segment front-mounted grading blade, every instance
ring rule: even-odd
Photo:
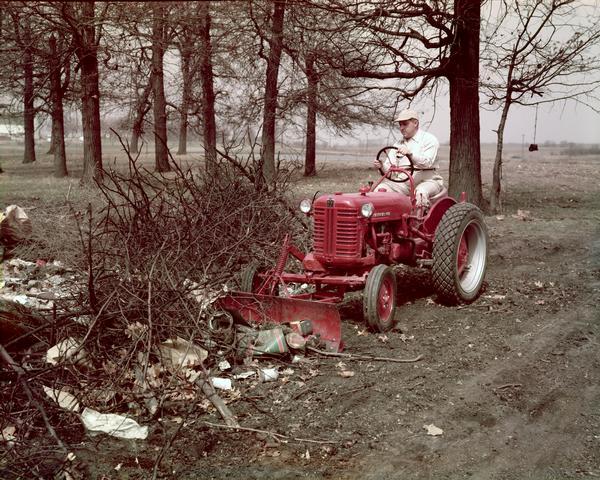
[[[327,351],[336,352],[340,351],[342,347],[341,340],[341,321],[339,313],[335,305],[330,303],[242,292],[234,291],[219,300],[219,306],[232,314],[235,319],[250,324],[272,323],[281,324],[309,320],[312,325],[312,335],[317,336],[324,345]]]

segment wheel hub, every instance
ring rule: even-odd
[[[388,318],[391,312],[392,303],[391,298],[392,286],[390,281],[386,279],[382,284],[378,296],[377,307],[378,313],[381,318]]]

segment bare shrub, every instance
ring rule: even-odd
[[[289,232],[302,236],[303,228],[288,206],[283,190],[272,192],[257,192],[248,181],[223,166],[219,176],[208,178],[198,171],[177,168],[169,175],[153,173],[141,168],[132,159],[128,173],[108,171],[99,189],[105,200],[105,206],[95,215],[90,208],[87,227],[82,224],[81,239],[87,261],[88,285],[85,301],[93,314],[92,324],[79,334],[87,337],[86,349],[93,351],[91,357],[120,365],[134,364],[143,369],[142,378],[124,380],[144,385],[149,364],[157,360],[155,345],[169,338],[181,337],[204,345],[209,350],[226,349],[232,345],[217,344],[207,322],[214,313],[209,306],[210,300],[224,288],[244,265],[254,261],[268,266],[276,259],[283,236]]]
[[[30,364],[24,378],[44,407],[59,437],[67,443],[82,441],[83,427],[44,395],[42,385],[69,391],[84,405],[104,412],[126,412],[144,422],[168,408],[180,408],[198,395],[198,388],[180,375],[173,375],[165,369],[157,346],[167,339],[181,337],[201,345],[210,353],[198,371],[203,376],[218,358],[216,351],[233,361],[233,337],[208,327],[209,320],[216,314],[209,305],[211,298],[223,290],[247,263],[254,262],[267,266],[275,263],[283,236],[290,232],[302,243],[306,241],[305,228],[288,204],[283,181],[275,192],[257,192],[250,181],[224,165],[218,177],[207,178],[199,170],[178,168],[166,175],[148,172],[131,159],[128,171],[107,170],[103,184],[98,185],[98,197],[85,208],[71,207],[71,213],[76,222],[62,218],[63,232],[56,232],[70,258],[63,259],[76,282],[68,286],[70,295],[56,300],[57,310],[46,314],[49,326],[46,337],[32,356],[18,355],[16,360]],[[48,437],[41,417],[28,402],[24,393],[15,382],[16,374],[4,371],[8,377],[0,396],[3,425],[28,425],[19,429],[16,447],[0,456],[0,470],[14,479],[27,470],[45,476],[63,464],[65,454],[57,447],[45,466],[36,457]],[[68,361],[49,368],[44,361],[45,349],[66,336],[79,340],[86,359],[82,362]],[[35,258],[35,245],[60,259],[56,244],[41,233],[21,251]]]

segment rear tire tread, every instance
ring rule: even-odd
[[[439,299],[444,304],[453,305],[474,300],[481,289],[482,278],[477,293],[471,298],[466,299],[460,296],[457,290],[455,273],[457,249],[460,238],[458,238],[466,218],[470,216],[479,221],[485,231],[485,225],[481,212],[477,206],[469,203],[459,203],[452,206],[443,216],[436,230],[435,238],[432,255],[433,257],[432,280]],[[485,269],[481,277],[485,275]],[[487,239],[487,231],[485,234]]]

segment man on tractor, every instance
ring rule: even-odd
[[[437,153],[440,144],[434,135],[419,128],[419,114],[413,110],[407,109],[400,112],[395,120],[398,124],[403,138],[393,145],[397,150],[393,155],[394,149],[382,160],[378,158],[374,162],[374,166],[384,174],[393,166],[398,167],[406,167],[412,165],[420,170],[413,173],[417,206],[428,207],[430,203],[430,198],[438,194],[444,190],[443,179],[437,172],[439,165]],[[399,192],[406,195],[410,194],[408,182],[399,183],[400,178],[393,178],[405,176],[401,173],[391,173],[392,181],[386,179],[377,187],[376,191],[382,190]]]

